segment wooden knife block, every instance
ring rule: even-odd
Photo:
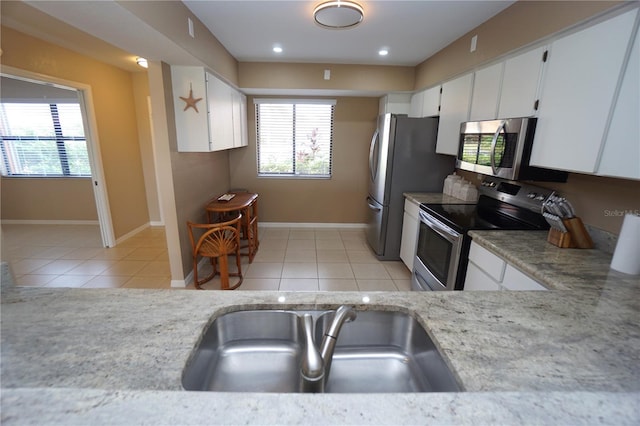
[[[563,219],[563,222],[568,232],[563,232],[557,229],[553,228],[550,229],[548,234],[547,241],[556,246],[562,248],[578,248],[589,249],[593,248],[593,242],[581,219],[577,217],[575,217],[568,219]]]

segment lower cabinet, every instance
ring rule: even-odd
[[[413,271],[413,265],[416,252],[417,240],[419,229],[419,221],[418,217],[419,205],[405,198],[405,200],[403,220],[401,245],[400,250],[400,258],[409,269],[409,270]]]
[[[466,291],[481,291],[518,290],[522,291],[541,290],[546,290],[546,288],[498,256],[472,241],[469,254],[469,262],[466,275],[464,289]]]

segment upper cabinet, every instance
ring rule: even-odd
[[[496,118],[503,118],[526,117],[534,115],[539,85],[543,67],[546,48],[546,46],[531,50],[508,59],[504,63],[504,67],[498,112]]]
[[[411,98],[411,94],[397,93],[390,93],[380,98],[379,105],[379,114],[381,115],[386,113],[401,114],[405,115],[410,113]]]
[[[531,164],[536,166],[587,173],[597,172],[601,151],[606,151],[604,144],[611,111],[615,114],[614,101],[622,78],[637,12],[637,8],[552,42],[542,84],[536,132],[531,155]],[[638,145],[638,138],[633,141],[625,137],[621,143],[627,146]],[[618,114],[617,120],[627,121],[623,112]],[[637,76],[634,82],[626,81],[629,87],[637,86]],[[629,102],[623,95],[618,101]],[[634,119],[637,133],[637,114]],[[633,96],[637,97],[637,90]]]
[[[411,106],[410,108],[409,117],[430,117],[439,115],[440,109],[440,100],[441,88],[440,85],[414,93],[411,98]]]
[[[533,116],[536,112],[535,108],[540,78],[542,70],[545,47],[539,47],[476,71],[474,81],[474,86],[471,104],[470,117],[471,121]]]
[[[462,122],[468,121],[472,87],[473,81],[473,73],[469,73],[450,81],[443,83],[440,107],[440,117],[436,148],[436,153],[451,155],[457,155],[459,142],[460,126]]]
[[[631,53],[621,84],[617,99],[614,105],[612,118],[605,141],[602,157],[597,171],[599,175],[640,179],[640,95],[640,31],[637,30]]]
[[[497,118],[498,104],[504,66],[504,62],[500,62],[475,72],[473,93],[471,103],[470,115],[469,119],[472,121],[485,120],[489,120]]]
[[[183,152],[205,152],[221,150],[247,145],[246,114],[246,97],[236,90],[201,67],[183,66],[172,66],[172,80],[178,151]]]

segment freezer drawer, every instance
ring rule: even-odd
[[[383,256],[386,239],[386,219],[388,215],[387,211],[389,207],[385,207],[370,197],[367,197],[368,213],[366,235],[368,243],[377,256]]]

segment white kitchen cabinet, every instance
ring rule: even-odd
[[[510,58],[505,61],[500,96],[498,113],[496,117],[501,119],[506,118],[533,116],[536,112],[535,105],[537,98],[541,75],[544,63],[543,59],[544,53],[547,49],[547,46],[542,46]]]
[[[469,73],[450,81],[446,82],[442,85],[442,91],[440,109],[440,117],[436,147],[436,152],[442,154],[453,155],[457,155],[460,135],[460,126],[462,122],[468,121],[472,87],[473,81],[473,73]]]
[[[526,291],[539,291],[546,290],[546,288],[533,279],[505,261],[505,260],[476,243],[472,241],[469,253],[469,261],[465,278],[464,291],[497,290]]]
[[[440,113],[441,87],[440,85],[433,87],[425,90],[422,98],[423,102],[422,107],[422,117],[427,117],[438,116]]]
[[[465,280],[464,291],[501,291],[501,286],[474,263],[469,262]]]
[[[209,130],[207,108],[207,92],[204,69],[200,67],[172,66],[171,71],[177,139],[178,151],[187,152],[210,151],[209,142]],[[186,108],[187,104],[181,98],[189,98],[191,93],[194,99],[202,99],[194,104],[198,111],[192,107]]]
[[[411,98],[411,94],[399,93],[390,93],[386,95],[381,97],[379,101],[379,114],[391,113],[396,114],[410,114]]]
[[[401,241],[400,254],[400,258],[409,269],[411,271],[413,271],[413,265],[416,253],[418,232],[419,232],[419,205],[407,199],[405,199],[403,220]]]
[[[594,173],[597,167],[606,127],[637,13],[635,9],[552,42],[542,85],[536,132],[531,157],[531,165],[577,172]]]
[[[246,97],[243,93],[234,90],[233,93],[233,147],[239,147],[248,146],[247,121],[247,106]]]
[[[423,90],[412,95],[409,117],[430,117],[439,115],[440,103],[440,86],[436,86],[432,88]]]
[[[425,91],[415,92],[411,97],[410,104],[409,117],[418,118],[423,116],[422,114],[424,98]]]
[[[497,118],[498,106],[499,98],[504,66],[504,62],[500,62],[479,70],[475,72],[472,97],[470,111],[470,121],[489,120]]]
[[[183,152],[205,152],[221,150],[247,145],[246,114],[246,97],[236,90],[201,67],[183,66],[172,66],[172,80],[178,151]],[[194,99],[201,99],[194,103],[197,110],[192,107],[186,108],[189,104],[181,98],[189,98],[191,93]]]
[[[229,149],[234,147],[234,125],[233,121],[234,109],[234,89],[208,72],[206,73],[207,89],[207,97],[209,113],[210,151]]]
[[[602,155],[597,172],[598,175],[620,177],[634,179],[640,179],[640,59],[640,32],[637,32],[630,57],[625,71],[617,100],[614,106],[612,118],[606,138]]]

